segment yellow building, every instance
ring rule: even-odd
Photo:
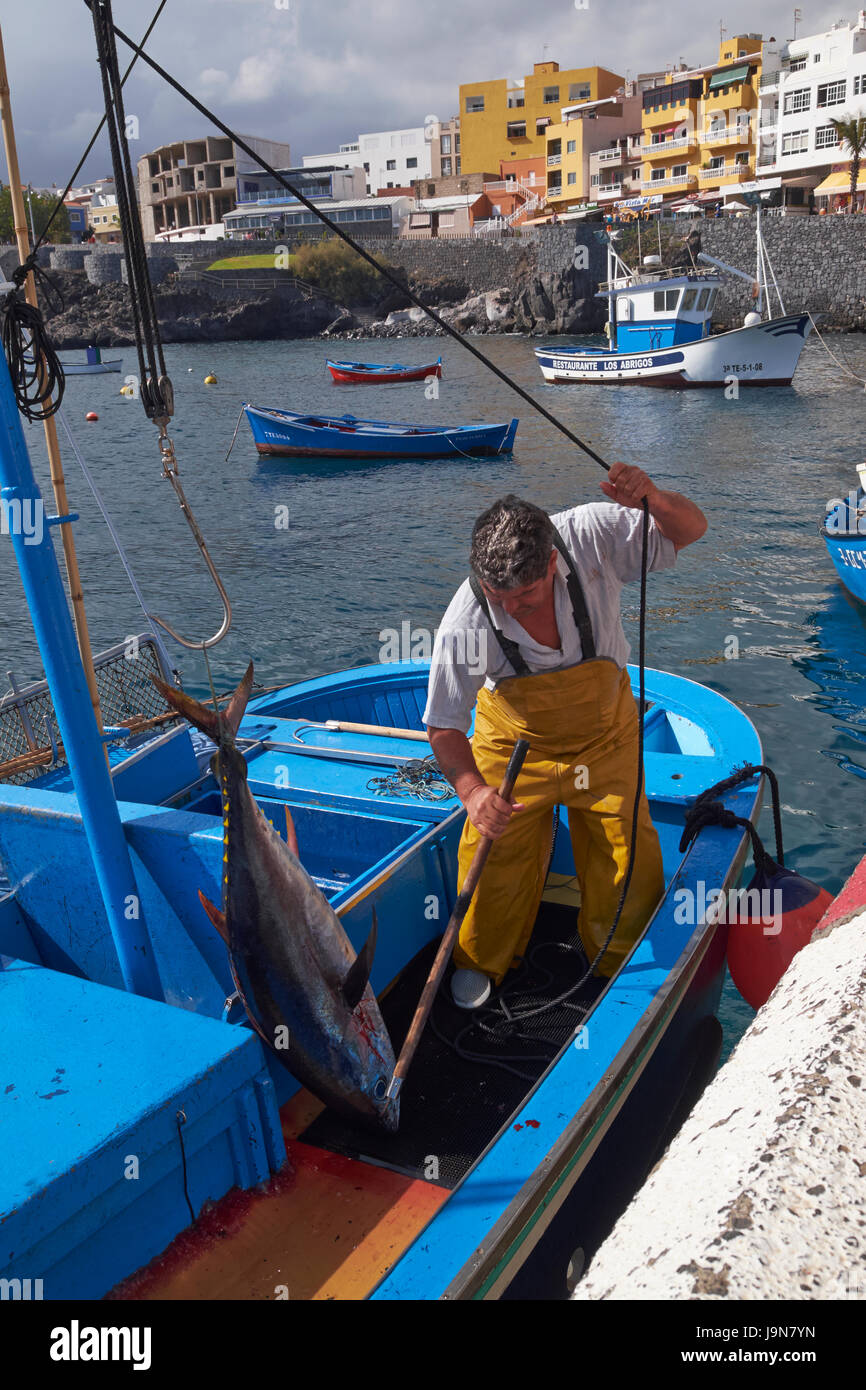
[[[643,93],[643,195],[659,193],[667,201],[686,196],[724,192],[725,188],[755,179],[757,143],[758,95],[762,65],[762,36],[751,34],[734,36],[721,42],[718,62],[705,68],[668,74],[664,82]]]
[[[642,117],[640,94],[628,87],[610,99],[563,111],[559,121],[549,126],[546,135],[547,206],[561,214],[580,203],[597,199],[600,190],[616,190],[621,197],[633,196],[634,190],[631,185],[632,169],[638,169]],[[594,188],[591,181],[592,167],[603,171],[598,183]],[[592,154],[599,157],[591,161]]]
[[[623,83],[622,77],[598,66],[561,70],[556,62],[535,63],[533,73],[514,84],[505,79],[463,84],[460,88],[460,106],[463,173],[481,173],[498,170],[500,161],[544,156],[546,152],[546,133],[549,125],[560,120],[561,108],[575,102],[594,100],[612,95]]]
[[[120,240],[121,228],[120,229],[119,209],[117,203],[92,206],[89,213],[89,228],[97,241]]]

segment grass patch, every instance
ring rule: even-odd
[[[245,255],[220,259],[211,264],[207,269],[215,271],[254,269],[283,269],[294,270],[295,256],[291,254],[288,258],[289,263],[287,267],[282,264],[282,256],[280,266],[275,265],[275,255],[271,254]]]

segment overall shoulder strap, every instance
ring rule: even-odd
[[[469,577],[470,586],[474,597],[481,607],[500,647],[507,660],[512,666],[518,677],[523,677],[531,674],[530,669],[520,653],[518,644],[505,636],[493,621],[488,602],[477,576],[473,572]]]
[[[569,569],[567,584],[575,621],[581,640],[583,660],[593,660],[597,655],[591,623],[581,582],[573,559],[558,531],[553,527],[553,543],[566,561]]]

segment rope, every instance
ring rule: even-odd
[[[177,670],[173,667],[157,626],[150,616],[134,573],[114,524],[90,471],[82,456],[64,413],[60,411],[58,418],[84,477],[92,493],[108,529],[127,577],[153,636],[164,670],[178,676]]]
[[[12,277],[15,288],[6,295],[2,308],[2,343],[20,413],[32,422],[44,421],[52,417],[61,405],[65,388],[65,376],[63,367],[47,335],[41,309],[27,301],[24,284],[30,272],[41,286],[44,300],[53,313],[63,312],[64,302],[58,286],[37,262],[35,249],[14,271]]]
[[[860,377],[843,361],[837,357],[830,348],[823,337],[811,312],[807,310],[808,316],[812,324],[815,333],[830,356],[843,371],[866,390],[866,380]]]
[[[421,800],[437,802],[453,798],[453,788],[442,775],[434,756],[423,759],[410,760],[396,769],[394,773],[385,777],[372,778],[366,785],[376,796],[413,797]]]

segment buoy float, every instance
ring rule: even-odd
[[[731,924],[728,945],[728,962],[732,978],[740,994],[753,1008],[758,1009],[767,1001],[798,951],[810,942],[813,931],[833,901],[832,895],[814,882],[779,864],[765,855],[746,891],[745,912],[738,912],[736,921]]]
[[[204,384],[217,384],[217,379],[214,374],[209,374],[204,380]]]
[[[85,417],[87,421],[98,421],[99,417],[96,412],[88,412]]]
[[[130,385],[126,385],[122,387],[121,386],[119,394],[123,396],[134,396],[134,388]]]

